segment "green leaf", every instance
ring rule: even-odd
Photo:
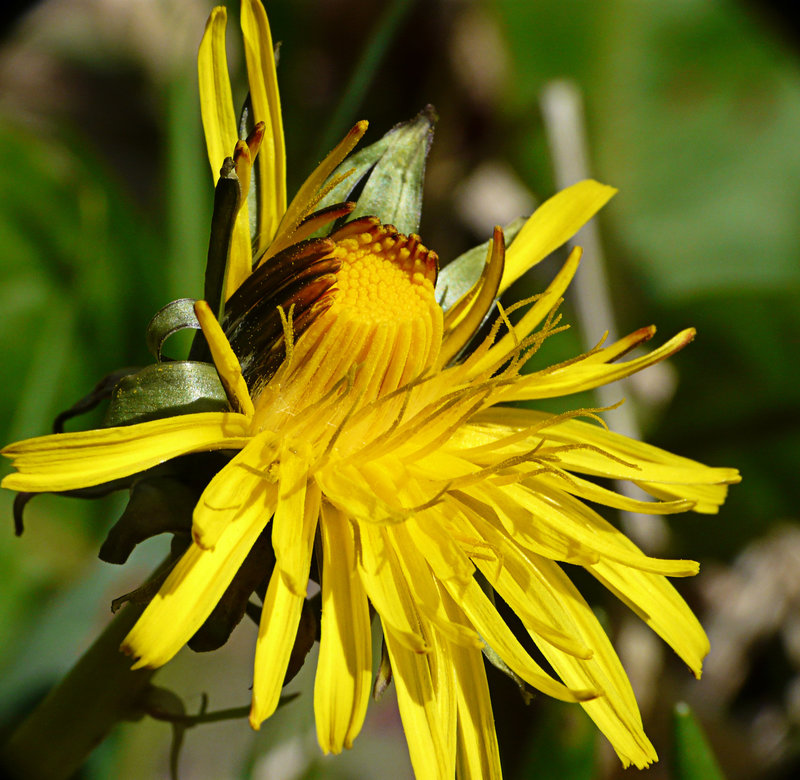
[[[327,127],[319,148],[317,157],[321,159],[335,144],[344,133],[348,125],[354,123],[356,112],[363,101],[379,65],[387,51],[408,12],[414,4],[414,0],[391,0],[385,7],[382,15],[376,27],[367,38],[367,43]]]
[[[586,99],[591,162],[596,175],[621,190],[605,217],[618,250],[609,256],[624,257],[649,295],[663,303],[696,301],[698,296],[740,291],[751,296],[757,291],[779,291],[800,284],[800,266],[797,262],[797,187],[800,165],[797,129],[800,118],[800,89],[795,58],[790,48],[779,44],[767,24],[754,23],[747,4],[732,2],[641,3],[618,0],[600,4],[586,0],[525,2],[498,0],[497,9],[511,53],[512,70],[501,99],[512,123],[523,122],[526,129],[517,132],[520,165],[538,182],[549,164],[537,139],[536,124],[531,121],[531,108],[547,80],[565,77],[577,83]],[[736,67],[731,67],[731,52],[736,52]]]
[[[576,706],[557,701],[547,700],[542,702],[540,716],[534,728],[530,730],[525,740],[524,752],[518,772],[514,776],[518,778],[558,778],[562,780],[592,780],[598,776],[596,751],[597,733],[595,726],[583,710]]]
[[[690,708],[686,703],[681,702],[676,704],[673,713],[673,734],[675,746],[675,772],[674,776],[676,780],[724,780],[724,776],[718,764],[712,749],[705,736],[698,721]]]
[[[149,350],[159,363],[163,358],[162,352],[164,343],[170,336],[179,331],[187,328],[199,330],[200,326],[194,311],[195,298],[182,298],[171,302],[158,311],[149,322],[146,331],[146,343]]]
[[[191,361],[179,361],[152,365],[135,374],[126,377],[119,382],[113,393],[105,421],[106,427],[124,425],[181,414],[228,410],[230,406],[214,365]]]

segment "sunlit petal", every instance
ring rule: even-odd
[[[305,593],[296,593],[286,581],[298,582],[308,578],[312,547],[320,509],[320,492],[314,487],[310,487],[306,496],[302,515],[296,518],[297,535],[296,544],[300,552],[289,571],[276,567],[271,577],[264,601],[256,646],[252,703],[249,722],[257,730],[263,721],[273,713],[278,705],[285,675],[295,641]]]
[[[591,180],[584,180],[563,190],[539,206],[523,227],[506,253],[506,264],[500,288],[501,293],[523,274],[567,241],[607,203],[618,190]]]
[[[355,550],[352,532],[346,519],[337,509],[323,501],[320,528],[323,558],[321,635],[314,691],[314,705],[318,740],[323,751],[338,753],[344,748],[350,748],[363,723],[369,698],[372,668],[371,639],[368,600],[355,569]]]
[[[158,667],[169,661],[200,627],[216,605],[269,520],[275,504],[275,489],[263,482],[259,489],[221,536],[212,551],[193,544],[177,563],[158,592],[123,642],[122,649],[136,659],[135,667]]]
[[[257,255],[261,252],[273,238],[286,207],[285,145],[272,38],[268,20],[261,0],[243,0],[241,7],[241,23],[244,40],[251,103],[255,122],[264,121],[265,131],[260,152],[256,161],[260,191],[258,220]],[[257,204],[250,204],[251,209]]]
[[[96,485],[140,472],[172,458],[193,452],[243,447],[249,437],[249,421],[243,414],[210,412],[165,418],[128,426],[44,436],[15,443],[4,448],[2,454],[12,459],[17,472],[3,478],[2,487],[20,491],[64,491]]]

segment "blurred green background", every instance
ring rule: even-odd
[[[601,591],[589,593],[606,612],[642,703],[647,729],[663,760],[644,774],[649,778],[677,777],[669,721],[672,704],[689,700],[729,778],[794,778],[800,770],[800,478],[800,372],[796,369],[800,334],[800,79],[798,37],[776,4],[725,0],[536,0],[430,0],[390,4],[361,0],[266,0],[275,40],[282,41],[279,68],[291,193],[347,125],[362,117],[371,121],[367,143],[432,102],[440,118],[429,163],[421,234],[446,262],[553,193],[560,175],[551,150],[555,129],[541,106],[554,81],[565,79],[583,100],[590,175],[621,189],[597,221],[608,284],[596,294],[611,300],[619,334],[655,322],[661,340],[692,324],[700,333],[690,348],[625,391],[647,440],[712,465],[738,466],[744,478],[718,516],[683,515],[644,531],[661,553],[701,560],[701,576],[678,584],[712,635],[712,651],[701,683],[652,642]],[[52,419],[114,368],[150,363],[142,337],[150,316],[171,298],[201,295],[212,193],[196,98],[196,51],[211,4],[203,0],[50,0],[6,9],[0,51],[0,328],[2,351],[0,442],[48,432]],[[91,502],[42,495],[29,504],[23,538],[13,538],[10,493],[0,495],[0,538],[0,719],[7,727],[71,665],[106,620],[111,599],[137,586],[163,554],[164,540],[150,540],[121,569],[99,562],[95,553],[125,499],[118,496]],[[346,756],[324,760],[316,747],[309,691],[313,659],[293,686],[305,692],[254,735],[243,721],[202,727],[188,733],[182,759],[183,777],[398,778],[411,776],[391,691],[368,715],[365,732]],[[506,777],[618,777],[622,771],[580,710],[537,699],[527,708],[507,679],[491,674]],[[207,691],[214,709],[247,703],[255,626],[242,624],[224,650],[203,657],[184,650],[155,680],[178,691],[193,712]],[[122,727],[96,752],[82,777],[168,777],[169,727],[145,721]],[[369,64],[370,86],[356,111],[331,128],[342,90],[391,13],[396,20],[385,55]],[[237,3],[229,3],[229,57],[244,99]],[[602,336],[585,325],[560,340],[565,355]],[[526,284],[539,290],[558,267],[548,260]],[[79,424],[97,424],[99,412]]]

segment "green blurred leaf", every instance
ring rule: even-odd
[[[686,703],[678,703],[675,707],[673,713],[673,736],[675,744],[675,780],[724,780],[724,776],[717,762],[713,752],[694,714]]]
[[[186,62],[186,69],[172,74],[168,82],[166,93],[166,210],[169,250],[163,300],[185,296],[198,297],[203,293],[203,278],[209,239],[209,220],[213,190],[211,177],[204,151],[196,71],[192,62]]]
[[[596,776],[596,755],[597,733],[595,726],[582,709],[576,706],[549,700],[543,703],[544,710],[536,728],[527,739],[527,750],[516,776],[520,780],[532,778],[557,778],[561,780],[593,780]]]
[[[317,157],[321,158],[330,151],[345,133],[348,126],[354,124],[357,119],[354,114],[359,108],[381,61],[404,19],[416,0],[392,0],[386,4],[383,13],[375,29],[367,39],[367,43],[359,60],[354,69],[349,82],[343,92],[338,105],[327,125],[325,133],[321,140]]]
[[[645,4],[631,0],[612,0],[602,5],[581,0],[565,5],[554,0],[532,3],[498,0],[516,68],[507,97],[515,112],[528,114],[546,79],[563,76],[573,77],[584,91],[590,129],[590,152],[597,176],[620,188],[620,194],[608,211],[616,236],[653,296],[666,301],[684,300],[705,293],[741,290],[778,290],[787,285],[800,286],[800,265],[796,261],[799,236],[796,217],[800,176],[800,147],[795,140],[800,119],[800,84],[796,59],[780,47],[740,4],[732,0]],[[520,149],[524,167],[535,171],[547,162],[531,157],[532,146],[526,133]]]

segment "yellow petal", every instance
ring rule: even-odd
[[[497,296],[504,269],[505,245],[501,227],[495,227],[492,242],[489,249],[485,265],[480,278],[468,292],[447,310],[444,320],[444,335],[439,360],[441,365],[445,365],[458,354],[474,335],[484,320]]]
[[[455,688],[457,697],[458,719],[456,766],[457,777],[461,780],[501,780],[502,774],[491,702],[482,653],[479,649],[455,645],[449,647],[449,656],[456,678]],[[445,608],[453,620],[459,621],[465,619],[463,613],[451,598],[444,597]]]
[[[259,200],[257,255],[269,244],[286,209],[286,191],[285,146],[273,44],[268,19],[261,0],[241,0],[241,24],[244,42],[251,102],[254,122],[265,122],[265,132],[260,152],[256,160],[260,193]]]
[[[451,780],[454,773],[454,757],[446,732],[448,720],[443,720],[439,705],[440,692],[437,685],[435,665],[446,664],[446,659],[413,652],[395,634],[383,620],[384,637],[392,667],[393,679],[397,692],[398,704],[412,764],[416,777],[440,780]],[[421,628],[430,647],[434,647],[434,642],[427,629]],[[447,699],[445,691],[440,694]]]
[[[604,696],[580,704],[609,740],[625,766],[632,763],[640,769],[657,760],[657,754],[644,732],[637,704],[626,674],[609,640],[593,612],[566,575],[557,564],[534,556],[526,558],[536,585],[533,592],[537,601],[565,626],[570,628],[595,651],[592,658],[586,661],[565,655],[546,643],[542,643],[532,634],[534,640],[560,677],[570,686],[593,685],[603,688]]]
[[[220,536],[228,526],[248,504],[259,485],[268,478],[270,465],[275,456],[274,434],[266,430],[254,438],[219,472],[214,476],[204,491],[194,510],[192,530],[194,540],[201,547],[210,549],[215,546]]]
[[[194,309],[209,347],[216,368],[230,401],[236,410],[249,417],[253,417],[254,407],[247,386],[243,377],[240,364],[215,316],[212,312],[207,302],[200,300],[195,302]]]
[[[303,184],[294,197],[283,216],[272,244],[262,260],[261,263],[294,242],[294,232],[320,199],[322,187],[329,176],[339,164],[355,146],[367,130],[368,123],[362,120],[355,125],[344,138],[325,158]]]
[[[372,665],[371,635],[368,600],[355,569],[355,551],[352,529],[343,514],[327,502],[323,502],[320,529],[323,556],[321,636],[314,691],[314,707],[318,741],[324,753],[339,753],[344,748],[350,748],[364,721],[370,692]]]
[[[698,678],[701,673],[702,661],[709,650],[709,643],[703,628],[683,599],[665,577],[625,566],[612,561],[600,561],[587,569],[668,643],[689,667]]]
[[[308,567],[305,563],[306,547],[302,540],[298,540],[298,526],[304,515],[307,492],[309,461],[311,457],[311,449],[306,443],[293,440],[284,440],[281,444],[277,471],[279,483],[278,502],[274,516],[272,541],[276,556],[276,566],[283,574],[287,587],[296,595],[305,597],[308,578]],[[313,487],[311,492],[315,494],[319,490]]]
[[[574,474],[560,473],[542,473],[533,478],[524,480],[523,484],[535,492],[538,485],[547,485],[549,489],[558,489],[588,501],[624,511],[656,515],[679,513],[694,509],[694,503],[687,499],[668,501],[646,501],[631,498],[581,478]]]
[[[527,569],[519,563],[513,556],[506,562],[503,551],[508,545],[509,534],[492,523],[489,517],[482,517],[480,511],[466,512],[466,518],[472,523],[479,534],[497,553],[496,560],[476,559],[478,567],[490,583],[520,617],[525,625],[555,647],[572,656],[586,658],[591,657],[591,649],[581,642],[574,636],[564,632],[562,628],[552,622],[547,615],[535,612],[532,608],[528,594],[531,584]],[[465,502],[469,498],[464,496]]]
[[[387,541],[385,529],[366,523],[358,524],[361,557],[359,561],[358,571],[365,590],[384,624],[391,627],[395,638],[414,652],[421,653],[430,652],[431,648],[420,628],[420,616],[409,588],[406,579],[403,575],[391,546]]]
[[[713,514],[724,501],[728,486],[741,480],[736,469],[710,467],[650,445],[607,430],[601,426],[574,419],[563,420],[539,411],[496,407],[474,417],[476,427],[484,423],[496,426],[507,426],[509,433],[537,425],[536,437],[520,444],[524,451],[544,438],[549,443],[567,445],[558,454],[558,465],[563,469],[607,478],[632,480],[657,497],[684,499],[694,502],[693,511]],[[491,437],[495,432],[474,430]]]
[[[210,165],[215,185],[219,177],[221,168],[225,158],[232,155],[238,138],[237,125],[234,111],[226,57],[225,36],[227,13],[225,7],[219,6],[211,11],[200,47],[198,57],[198,69],[201,113]]]
[[[546,673],[530,656],[519,643],[474,579],[462,593],[453,593],[452,589],[446,584],[452,596],[456,599],[470,621],[489,646],[495,651],[510,669],[535,688],[552,697],[569,702],[589,700],[601,694],[597,689],[569,689]]]
[[[303,515],[295,518],[296,536],[295,542],[299,552],[293,564],[293,569],[287,572],[276,566],[270,580],[263,606],[256,647],[252,705],[250,715],[251,726],[255,729],[260,728],[261,723],[273,713],[278,705],[285,675],[295,641],[305,595],[294,592],[287,584],[287,579],[299,583],[304,577],[307,582],[313,544],[320,509],[320,491],[312,482],[306,492]]]
[[[562,491],[541,486],[537,491],[518,484],[498,487],[485,486],[481,492],[499,512],[506,512],[519,540],[546,557],[563,560],[562,551],[572,549],[585,550],[595,560],[607,559],[643,570],[669,576],[692,576],[698,572],[698,566],[694,561],[653,558],[645,555],[620,531],[583,503]],[[549,545],[552,551],[545,551]]]
[[[140,472],[179,455],[208,450],[242,448],[249,439],[249,420],[243,415],[232,413],[210,412],[177,416],[126,426],[38,437],[8,445],[1,453],[12,459],[19,473],[7,475],[1,485],[12,490],[37,492],[71,490],[100,484]]]
[[[581,362],[585,364],[600,363],[610,363],[622,356],[634,348],[651,339],[656,334],[656,329],[653,325],[641,328],[627,335],[615,342],[609,345],[597,350],[593,353],[582,358]]]
[[[544,292],[513,327],[511,331],[504,336],[476,361],[467,361],[469,368],[469,376],[473,377],[504,360],[511,350],[533,331],[536,327],[558,303],[574,276],[579,266],[582,251],[579,247],[575,247],[556,276]]]
[[[252,249],[249,222],[249,207],[247,201],[243,200],[240,205],[233,231],[226,272],[224,297],[226,302],[252,272]],[[242,193],[244,198],[247,193]]]
[[[507,289],[513,282],[569,239],[604,206],[618,190],[591,180],[584,180],[563,190],[542,204],[528,220],[507,251],[504,274],[500,287],[500,293]]]
[[[478,636],[466,620],[458,621],[448,616],[444,609],[441,590],[437,583],[437,579],[426,561],[427,555],[431,548],[430,542],[423,538],[423,547],[418,547],[415,539],[408,531],[409,522],[386,530],[386,536],[392,540],[392,546],[403,577],[413,595],[416,608],[425,619],[429,620],[438,633],[442,634],[450,642],[469,645],[479,648],[483,645]]]
[[[161,666],[172,658],[200,627],[211,612],[230,583],[271,516],[275,500],[275,489],[266,482],[262,482],[256,495],[251,496],[250,500],[235,522],[230,524],[213,550],[206,550],[194,543],[177,563],[156,595],[123,642],[122,650],[137,659],[134,668]]]
[[[484,529],[487,540],[495,546],[502,564],[499,571],[482,561],[478,561],[479,566],[499,594],[519,616],[536,644],[547,660],[566,685],[572,688],[594,688],[603,691],[603,696],[581,704],[612,743],[626,764],[634,763],[641,768],[656,759],[655,752],[644,733],[636,702],[623,669],[608,639],[588,606],[557,564],[523,550],[512,538],[493,529],[487,524]],[[571,638],[575,645],[586,647],[588,652],[580,655],[552,641],[551,635],[540,633],[539,626],[543,624]]]
[[[541,399],[561,396],[593,389],[631,375],[671,356],[682,349],[693,340],[695,333],[694,329],[687,329],[678,334],[660,347],[641,357],[624,362],[598,365],[592,362],[577,361],[565,366],[547,369],[523,376],[507,388],[499,392],[493,399],[497,403],[512,401]]]

